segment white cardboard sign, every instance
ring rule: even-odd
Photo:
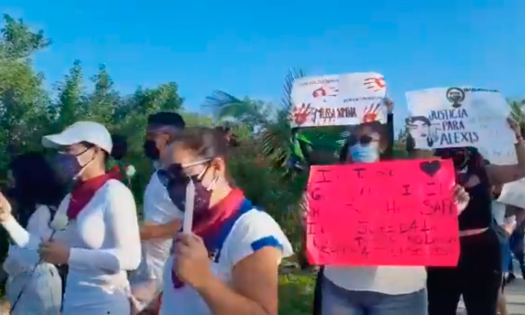
[[[355,73],[314,77],[307,77],[296,80],[293,85],[291,95],[293,105],[290,113],[292,127],[336,126],[349,125],[357,125],[362,123],[375,121],[386,122],[386,109],[384,105],[384,99],[386,95],[386,84],[382,75],[374,72]]]
[[[406,93],[407,100],[410,116],[406,121],[409,132],[414,139],[417,149],[430,149],[460,147],[470,146],[500,152],[506,151],[514,143],[515,137],[507,122],[507,118],[510,114],[510,109],[504,97],[496,90],[467,87],[450,87],[446,88],[435,88],[410,92]]]

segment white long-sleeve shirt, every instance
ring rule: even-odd
[[[70,248],[69,264],[69,271],[66,283],[63,314],[85,315],[120,314],[129,310],[129,284],[126,271],[136,269],[140,263],[141,255],[141,248],[135,201],[131,192],[124,184],[116,180],[109,180],[95,194],[79,214],[76,220],[70,221],[65,229],[55,233],[54,240],[64,244]],[[22,248],[37,248],[43,239],[48,239],[51,234],[43,236],[32,234],[21,227],[16,220],[12,219],[2,223],[15,243]],[[67,195],[58,208],[57,216],[66,215],[71,195]]]
[[[22,272],[30,272],[39,261],[39,255],[35,249],[22,248],[14,244],[9,246],[9,250],[8,255],[3,265],[5,271],[11,276],[15,275]],[[48,207],[44,205],[40,205],[30,217],[26,228],[28,232],[38,237],[43,238],[51,234],[51,229],[49,225],[51,218],[51,213]]]

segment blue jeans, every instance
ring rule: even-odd
[[[55,266],[48,264],[39,264],[36,268],[33,274],[29,272],[23,272],[16,275],[14,277],[10,276],[6,288],[6,296],[11,305],[15,302],[21,290],[24,290],[11,315],[56,315],[60,313],[62,298],[62,281]]]
[[[321,309],[322,315],[418,315],[428,315],[427,304],[427,295],[425,289],[412,293],[397,295],[389,295],[377,292],[367,291],[349,291],[337,286],[325,277],[322,283],[322,305]]]

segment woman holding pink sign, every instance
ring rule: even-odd
[[[372,314],[377,315],[402,315],[407,314],[426,315],[428,311],[426,287],[426,271],[424,266],[365,266],[361,267],[341,266],[324,266],[322,274],[319,276],[321,303],[319,311],[323,315],[335,315],[339,314],[354,315]],[[388,149],[392,130],[388,130],[378,122],[360,124],[354,133],[348,138],[341,154],[341,163],[374,163],[388,157],[383,154]],[[455,201],[465,206],[469,196],[458,186],[455,191]]]

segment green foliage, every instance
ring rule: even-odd
[[[313,306],[315,283],[315,275],[310,273],[288,273],[281,276],[279,282],[279,314],[286,315],[307,315],[312,314]]]
[[[51,42],[42,31],[33,31],[20,20],[5,15],[0,40],[0,151],[8,153],[0,155],[0,178],[4,178],[9,159],[15,155],[30,150],[41,150],[41,135],[57,132],[78,120],[93,120],[105,124],[111,132],[126,136],[128,141],[128,154],[124,160],[138,170],[132,182],[132,189],[138,204],[142,204],[142,196],[152,170],[150,162],[145,159],[142,151],[147,115],[159,111],[176,111],[182,114],[188,126],[205,126],[228,125],[242,143],[231,152],[230,170],[235,182],[255,204],[269,212],[282,226],[296,247],[300,246],[301,232],[298,215],[308,174],[289,171],[287,166],[294,144],[293,137],[299,135],[290,127],[291,91],[294,80],[305,76],[302,71],[291,70],[285,77],[283,95],[279,104],[272,104],[247,97],[239,98],[222,91],[216,91],[209,96],[203,108],[206,115],[183,110],[184,99],[179,95],[178,85],[174,82],[168,82],[152,88],[139,87],[130,95],[125,95],[116,90],[109,71],[104,65],[100,65],[97,74],[89,78],[95,87],[90,91],[85,89],[82,65],[80,61],[75,61],[65,78],[55,86],[57,99],[50,98],[51,93],[44,89],[42,74],[35,71],[30,58],[40,50],[49,46]],[[325,152],[316,160],[320,163],[331,163],[337,159],[337,153],[341,147],[344,128],[313,128],[300,131],[300,135],[306,137],[316,149]],[[395,157],[406,158],[405,147],[406,133],[398,135],[400,140],[395,146]],[[515,102],[512,107],[516,117],[522,122],[521,103]],[[0,245],[0,255],[7,248],[5,243]],[[0,242],[8,239],[0,236]]]

